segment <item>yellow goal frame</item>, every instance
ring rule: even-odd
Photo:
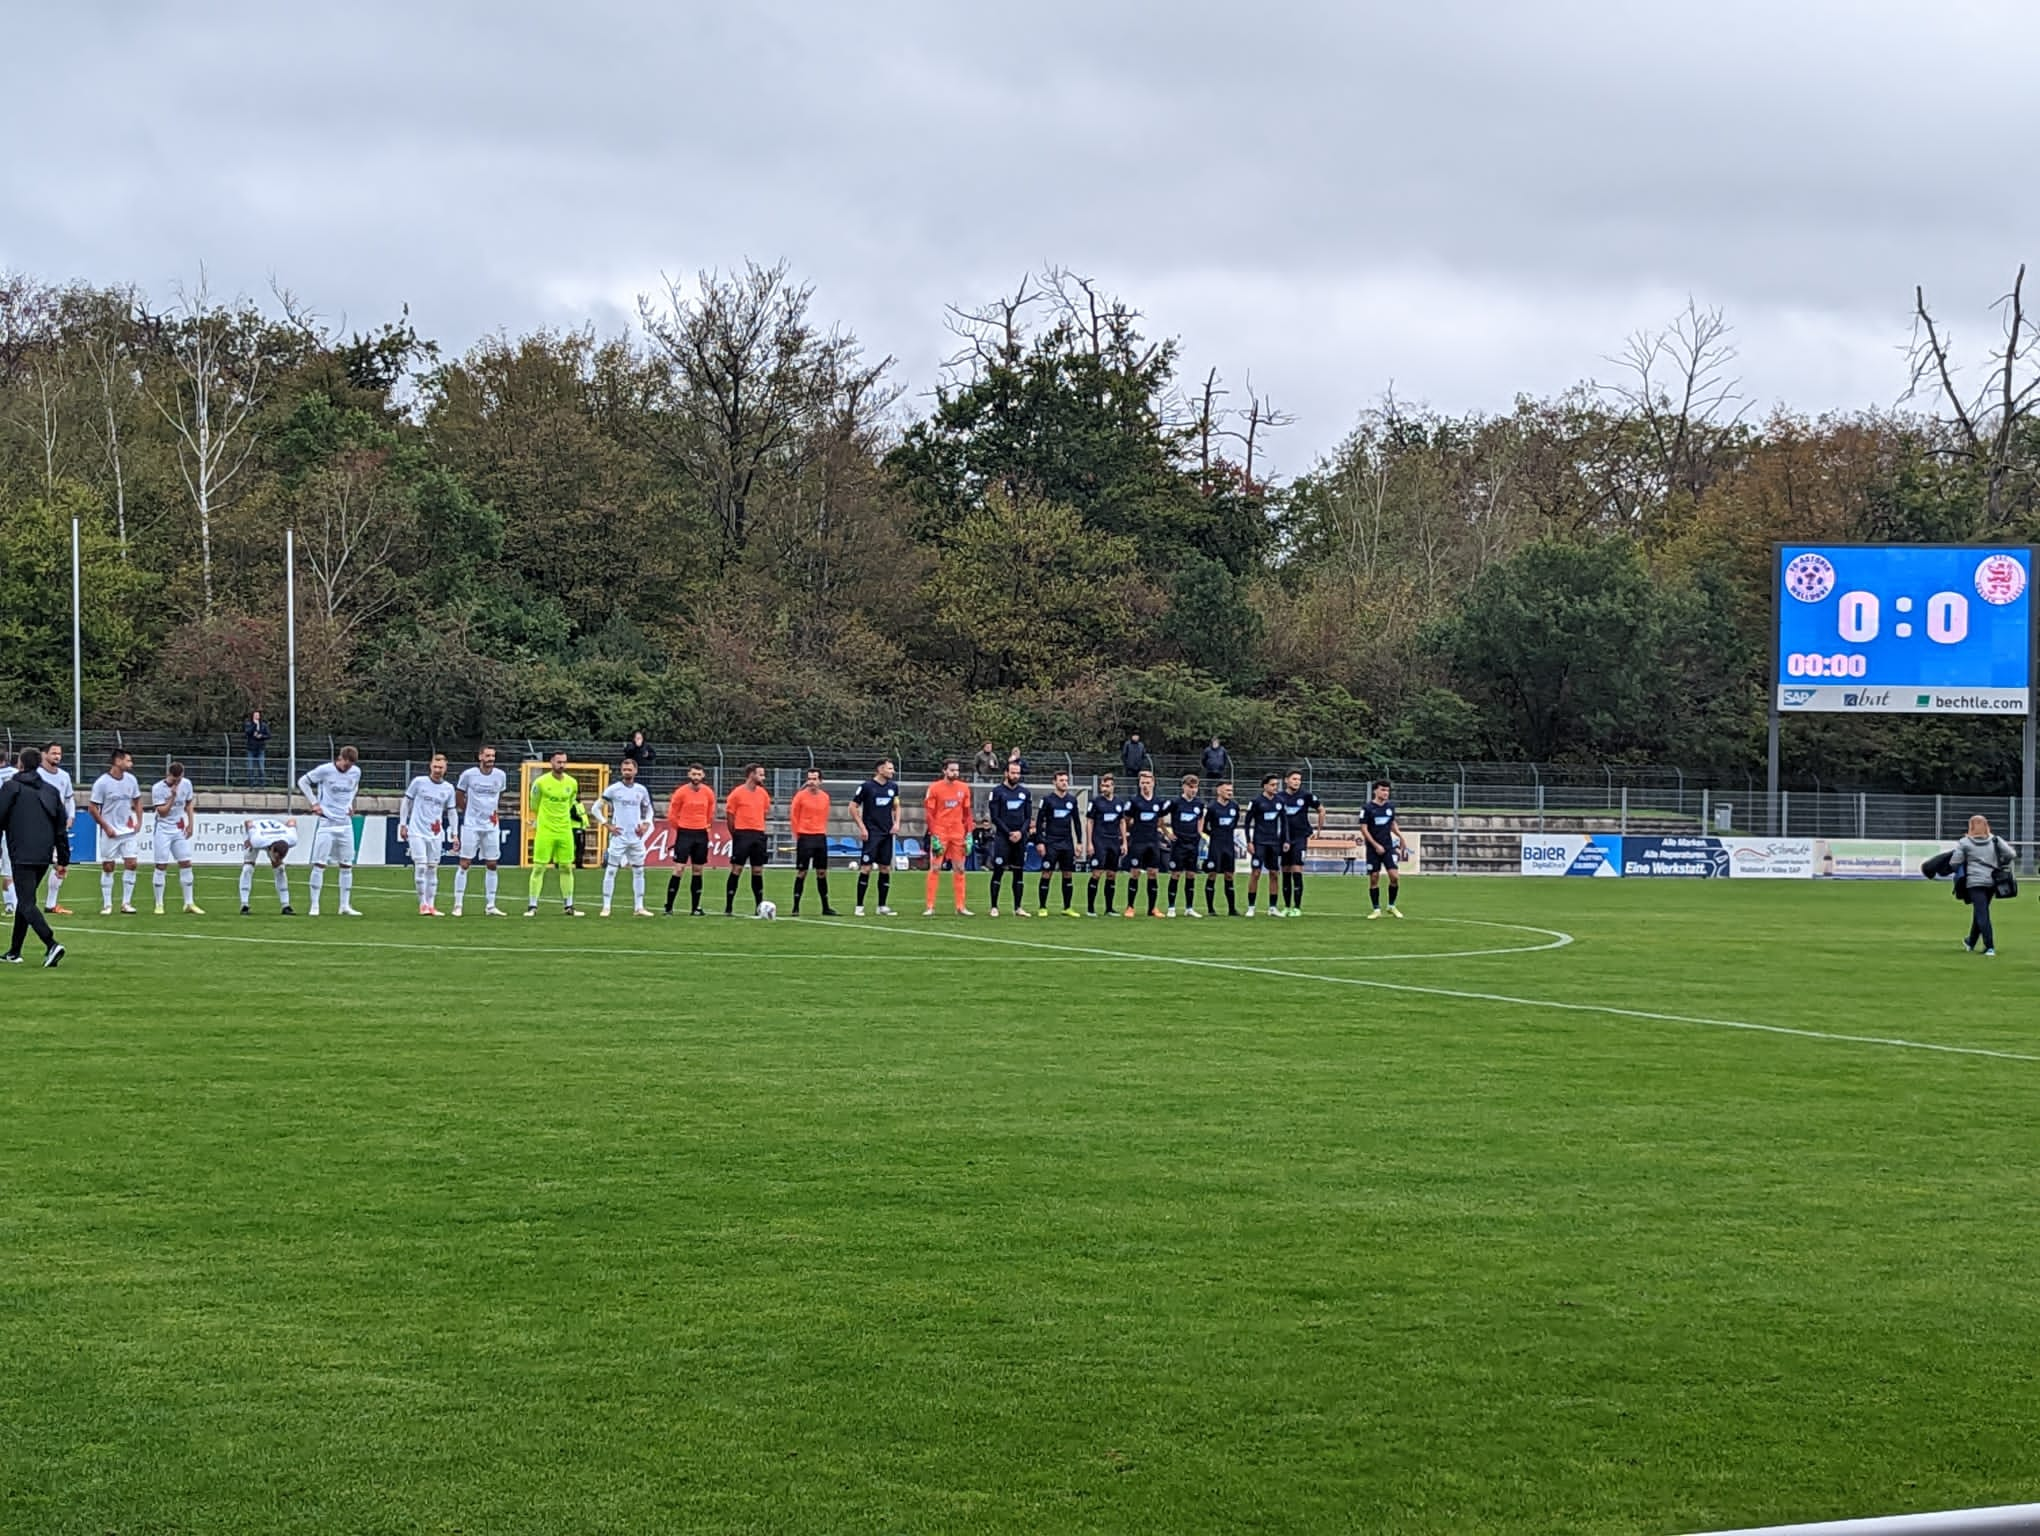
[[[589,844],[594,853],[593,867],[599,868],[606,856],[608,826],[594,809],[610,782],[610,769],[604,764],[571,762],[565,765],[567,773],[576,779],[579,791],[577,798],[588,820]],[[531,787],[537,778],[551,770],[550,760],[524,760],[520,766],[519,799],[521,846],[520,864],[530,867],[536,826],[531,811]]]

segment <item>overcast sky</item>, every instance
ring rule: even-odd
[[[1434,0],[1297,4],[777,0],[766,4],[367,0],[332,6],[72,0],[12,16],[0,181],[0,264],[55,279],[134,280],[158,295],[205,261],[217,287],[265,294],[271,274],[329,318],[366,326],[409,304],[419,328],[456,348],[491,330],[628,321],[634,296],[668,273],[782,258],[817,287],[817,302],[926,390],[948,348],[942,306],[984,300],[1048,261],[1093,274],[1182,340],[1188,372],[1213,364],[1298,415],[1276,457],[1291,472],[1336,442],[1385,387],[1449,410],[1489,408],[1599,374],[1630,330],[1666,321],[1691,296],[1729,312],[1748,394],[1810,410],[1892,403],[1902,388],[1912,286],[1921,281],[1962,340],[1985,342],[2016,263],[2040,255],[2040,203],[2029,190],[2040,8],[2024,0],[1759,0]]]

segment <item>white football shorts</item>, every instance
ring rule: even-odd
[[[153,833],[153,862],[158,865],[188,863],[192,858],[191,839],[167,819],[159,819]]]
[[[321,821],[315,830],[312,847],[311,863],[323,865],[353,866],[355,853],[354,830],[351,822],[344,824],[328,823]]]
[[[620,868],[643,868],[647,860],[646,842],[642,839],[613,832],[608,841],[606,859],[607,865]]]
[[[444,841],[440,835],[428,833],[420,834],[414,831],[408,839],[408,850],[413,866],[430,867],[439,863],[444,847]]]
[[[500,861],[501,827],[484,818],[462,823],[459,837],[459,857],[470,862],[495,863]]]
[[[120,862],[135,861],[139,859],[140,838],[138,832],[130,832],[117,837],[102,836],[100,842],[99,860],[103,862]]]

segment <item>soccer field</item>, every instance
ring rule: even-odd
[[[1946,888],[1781,882],[1411,881],[1406,922],[1364,922],[1365,881],[1315,878],[1303,921],[850,921],[417,919],[403,871],[364,872],[355,920],[283,920],[263,879],[254,917],[233,915],[232,871],[201,873],[206,918],[71,919],[66,966],[6,974],[0,1158],[0,1532],[25,1533],[1644,1531],[2013,1501],[2040,1489],[2040,1299],[2031,1236],[2040,1085],[2040,931],[2031,902],[2001,903],[1999,959],[1969,958]]]

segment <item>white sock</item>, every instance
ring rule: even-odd
[[[642,867],[633,867],[632,878],[634,901],[634,910],[643,910],[645,905],[646,870]]]
[[[152,879],[154,898],[156,905],[163,904],[166,891],[167,879],[167,873],[161,866],[157,866],[153,872]]]
[[[275,886],[280,905],[285,906],[290,905],[290,896],[287,870],[286,866],[276,866],[273,871]]]
[[[50,875],[48,884],[49,898],[47,905],[51,907],[60,905],[60,897],[64,876],[60,873],[53,869]]]
[[[315,910],[320,902],[324,882],[325,866],[316,864],[311,868],[310,881],[310,904]]]
[[[468,866],[457,866],[454,873],[453,882],[454,905],[459,908],[464,902],[468,877]]]
[[[179,880],[185,905],[195,904],[195,871],[189,866],[179,866]]]
[[[341,905],[343,909],[351,906],[351,893],[353,881],[353,867],[349,865],[342,865],[339,877]]]
[[[4,900],[4,910],[11,915],[16,909],[17,899],[12,880],[8,879],[4,887],[4,891],[0,891],[0,900]]]
[[[422,878],[427,904],[436,909],[439,884],[439,867],[436,863],[428,867]]]
[[[131,867],[123,869],[123,903],[131,905],[138,877],[138,869]]]
[[[608,907],[612,903],[616,874],[616,866],[609,865],[604,868],[602,888],[604,906]]]
[[[485,882],[486,904],[491,907],[497,905],[498,883],[498,870],[495,866],[485,867]]]
[[[114,875],[110,872],[103,872],[101,878],[102,900],[103,905],[111,906],[113,902],[114,882]]]
[[[240,881],[240,904],[244,907],[248,905],[252,891],[254,872],[254,867],[252,863],[244,862],[241,872]]]

